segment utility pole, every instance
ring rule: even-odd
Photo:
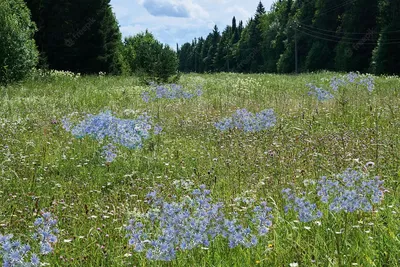
[[[230,51],[229,46],[228,44],[225,48],[226,52],[227,50],[226,54],[227,68],[228,73],[230,68],[229,65],[229,61]]]
[[[195,63],[194,61],[195,65],[194,63],[195,67],[195,73],[197,73],[197,53],[196,48],[197,44],[194,48],[194,59]]]
[[[298,54],[297,39],[297,24],[296,21],[294,26],[295,28],[295,73],[298,74]]]

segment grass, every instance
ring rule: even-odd
[[[41,210],[51,211],[58,219],[61,232],[54,252],[43,260],[53,266],[255,266],[288,266],[292,263],[309,266],[400,266],[400,80],[395,77],[376,77],[375,90],[371,93],[360,86],[347,87],[342,96],[322,103],[308,95],[306,84],[310,82],[327,87],[335,73],[320,73],[296,76],[219,74],[211,75],[183,75],[179,83],[188,88],[203,85],[203,96],[187,100],[162,100],[146,103],[140,97],[145,88],[135,77],[72,77],[59,75],[30,80],[0,89],[0,202],[0,234],[11,233],[23,240],[28,240],[29,227]],[[208,248],[179,253],[175,262],[149,262],[143,254],[135,253],[128,243],[124,226],[135,213],[146,211],[145,195],[155,188],[160,188],[162,194],[183,196],[188,193],[174,184],[183,180],[193,182],[195,187],[204,184],[212,191],[212,197],[227,204],[227,212],[238,211],[243,207],[233,201],[236,197],[264,198],[273,209],[274,221],[269,233],[256,247],[229,249],[226,241],[220,238]],[[322,176],[340,173],[348,168],[363,169],[365,164],[371,161],[375,163],[374,168],[368,168],[369,174],[381,177],[387,190],[384,200],[371,213],[333,214],[328,212],[317,222],[301,223],[293,213],[284,214],[281,190],[288,187],[298,190],[308,190],[304,180],[317,180]],[[76,139],[62,128],[60,120],[72,112],[96,114],[107,109],[122,118],[133,118],[133,113],[146,111],[164,126],[163,134],[146,141],[144,148],[138,151],[120,148],[117,159],[109,165],[104,164],[98,142],[89,138]],[[256,133],[218,132],[212,124],[220,119],[231,115],[237,108],[246,108],[253,112],[273,107],[278,117],[278,124],[270,130]]]

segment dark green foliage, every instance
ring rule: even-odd
[[[258,3],[255,14],[244,24],[233,16],[231,24],[220,33],[216,25],[206,38],[201,37],[177,47],[179,66],[181,72],[208,72],[227,71],[255,73],[268,72],[293,73],[296,68],[296,58],[299,72],[323,70],[354,71],[382,73],[399,73],[400,51],[398,47],[400,42],[399,1],[380,0],[276,0],[268,13],[262,3]],[[110,6],[110,0],[25,0],[32,12],[32,18],[36,23],[39,30],[34,36],[40,52],[39,67],[85,73],[95,73],[102,72],[118,74],[143,71],[143,65],[134,65],[132,48],[123,47],[118,24]],[[158,57],[143,55],[149,70],[145,71],[148,75],[156,75],[159,64],[168,58],[176,58],[166,47]],[[173,72],[176,60],[172,59],[171,68],[164,66],[166,73]],[[162,44],[151,43],[150,47],[141,49],[153,51]]]
[[[211,71],[213,59],[214,55],[213,55],[211,50],[212,48],[212,42],[213,36],[211,32],[207,37],[202,48],[201,52],[201,56],[203,60],[204,66],[204,72],[209,72]]]
[[[336,55],[335,59],[336,69],[342,71],[360,71],[365,72],[369,70],[373,50],[376,45],[378,33],[377,23],[378,7],[378,0],[355,0],[347,4],[344,12],[340,30],[343,32],[343,36],[336,48]],[[360,35],[353,33],[361,33]]]
[[[7,83],[21,80],[28,74],[30,70],[36,66],[38,58],[38,52],[33,37],[36,28],[30,17],[30,11],[22,0],[1,0],[0,5],[0,83],[4,84]]]
[[[227,26],[223,32],[222,33],[220,42],[217,45],[217,51],[215,55],[214,62],[214,67],[215,71],[229,71],[230,67],[231,50],[230,46],[231,44],[232,30],[231,26]]]
[[[263,30],[263,43],[262,50],[264,54],[264,70],[267,72],[277,72],[277,63],[281,55],[285,49],[285,40],[287,36],[286,29],[287,31],[287,24],[289,20],[290,16],[290,11],[292,4],[292,0],[286,1],[279,1],[275,3],[272,7],[272,12],[265,15],[262,19],[261,26]]]
[[[380,19],[379,24],[382,30],[378,42],[378,44],[373,54],[372,68],[375,74],[380,74],[386,73],[400,75],[400,43],[399,45],[400,39],[400,2],[396,1],[382,0],[380,7]]]
[[[206,70],[211,71],[217,71],[218,69],[218,64],[215,60],[215,57],[217,53],[218,48],[218,44],[220,43],[221,36],[219,32],[218,28],[215,24],[211,37],[211,41],[209,49],[207,55],[207,60],[208,66],[207,64],[208,69]]]
[[[190,55],[192,54],[192,46],[190,43],[186,43],[180,48],[179,53],[179,70],[182,72],[189,72],[193,69],[195,71],[196,71],[196,68],[195,67],[193,68],[192,59]]]
[[[298,67],[300,71],[305,71],[306,59],[308,52],[309,51],[313,41],[310,36],[299,30],[301,24],[311,24],[315,13],[315,0],[309,0],[305,1],[296,1],[288,15],[292,18],[288,19],[286,32],[287,38],[285,41],[285,50],[281,56],[278,62],[278,72],[283,73],[290,73],[295,71],[295,43],[297,38],[297,47]]]
[[[152,34],[146,31],[145,33],[141,33],[132,37],[125,38],[123,55],[132,72],[133,73],[143,75],[150,79],[158,81],[166,82],[169,78],[177,73],[178,63],[177,53],[168,46],[166,46],[157,41]],[[181,49],[180,53],[186,50]]]
[[[236,24],[236,18],[234,17],[233,16],[231,29],[232,31],[232,37],[231,44],[233,45],[237,43],[238,42],[240,38],[240,34],[239,29]]]
[[[297,43],[298,72],[303,72],[323,70],[354,71],[368,72],[372,70],[376,73],[399,73],[400,52],[400,18],[399,1],[383,0],[280,0],[275,1],[268,13],[260,1],[258,5],[254,17],[250,18],[245,26],[241,20],[237,26],[237,18],[233,17],[231,26],[226,26],[216,46],[215,32],[208,35],[206,39],[201,42],[194,42],[185,44],[185,51],[180,54],[180,70],[187,72],[220,71],[249,72],[270,72],[291,73],[295,71],[296,53],[295,44]],[[230,34],[230,42],[226,39]]]
[[[249,47],[251,48],[252,58],[250,65],[250,72],[254,73],[255,72],[259,72],[262,70],[263,64],[263,60],[261,48],[262,40],[261,18],[265,15],[266,11],[263,5],[260,1],[257,7],[256,13],[254,17],[254,23],[252,24],[251,25],[249,33]]]
[[[339,40],[341,35],[340,32],[340,17],[343,13],[345,9],[345,0],[316,0],[316,10],[313,23],[309,26],[305,25],[304,23],[300,24],[301,30],[305,34],[312,38],[314,35],[322,37],[317,39],[314,39],[311,47],[308,53],[306,61],[306,70],[312,71],[324,69],[327,70],[334,70],[335,66],[334,57],[335,59],[335,48],[338,43],[334,40]]]
[[[38,31],[35,37],[40,53],[40,67],[61,70],[66,70],[89,74],[104,72],[112,74],[120,74],[126,69],[121,56],[122,40],[118,24],[110,6],[110,0],[67,0],[63,1],[53,0],[25,0],[32,11],[32,17],[38,26]]]
[[[126,63],[123,58],[122,53],[123,46],[121,40],[122,40],[122,36],[120,32],[116,17],[112,12],[111,8],[108,8],[104,17],[104,21],[102,24],[101,32],[105,41],[104,46],[104,54],[100,58],[104,63],[104,67],[107,73],[116,74],[122,74],[128,72]]]
[[[250,19],[250,20],[247,27],[245,27],[241,34],[241,38],[237,44],[235,51],[235,57],[237,62],[236,71],[241,72],[248,73],[251,67],[251,61],[252,63],[254,57],[252,53],[253,53],[252,49],[250,45],[250,29],[255,27],[251,25],[255,24],[254,23],[253,19]]]

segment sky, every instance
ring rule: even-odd
[[[259,0],[158,0],[111,0],[111,4],[118,20],[123,37],[131,36],[144,31],[147,29],[160,41],[169,45],[175,49],[177,43],[181,46],[186,42],[190,42],[196,37],[206,37],[212,30],[216,24],[221,32],[226,26],[231,24],[232,18],[235,15],[238,23],[240,19],[245,23],[255,13]],[[268,11],[274,0],[264,0],[262,2]]]

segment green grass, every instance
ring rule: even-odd
[[[400,266],[400,79],[393,77],[376,77],[376,87],[372,94],[362,87],[350,86],[341,98],[320,103],[308,94],[305,84],[309,82],[327,86],[335,73],[320,73],[296,76],[219,74],[211,75],[184,75],[179,82],[190,89],[202,84],[204,93],[201,97],[188,100],[164,100],[148,103],[143,102],[140,95],[146,87],[140,85],[139,79],[120,77],[58,77],[35,79],[0,89],[0,234],[11,233],[23,240],[28,240],[29,227],[41,210],[50,211],[58,217],[61,231],[54,253],[44,260],[54,266],[254,266],[288,266],[296,261],[300,266],[384,266]],[[234,198],[241,196],[266,199],[273,209],[274,221],[269,233],[256,247],[249,249],[241,248],[229,249],[227,242],[221,239],[212,244],[208,250],[200,249],[178,254],[177,260],[168,263],[147,261],[144,254],[135,253],[128,243],[124,226],[134,213],[146,211],[145,194],[161,184],[163,195],[176,194],[181,197],[185,192],[176,188],[173,181],[190,180],[197,186],[205,183],[212,191],[212,197],[223,201],[230,207],[227,212],[240,208],[232,204]],[[304,180],[318,180],[321,176],[339,173],[348,168],[362,168],[369,160],[376,164],[369,172],[382,178],[388,191],[382,203],[373,213],[337,214],[326,213],[319,223],[300,223],[294,214],[283,212],[284,202],[280,191],[287,187],[305,189]],[[129,111],[147,112],[163,125],[165,133],[146,142],[142,150],[121,149],[117,159],[107,167],[100,155],[100,144],[90,138],[76,139],[62,128],[59,120],[73,112],[96,114],[107,109],[112,110],[118,117],[133,118]],[[261,133],[247,134],[236,131],[225,133],[218,132],[212,124],[221,118],[230,115],[238,108],[246,108],[254,113],[272,107],[278,116],[278,124],[272,129]]]

